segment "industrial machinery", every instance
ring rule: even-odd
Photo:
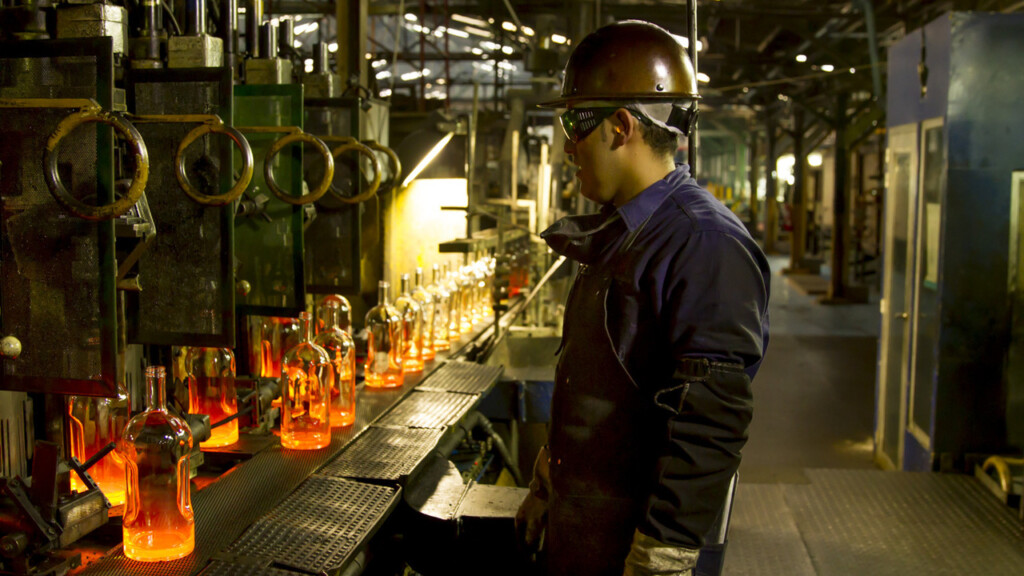
[[[884,467],[908,470],[968,470],[994,453],[1018,459],[1024,442],[1021,414],[1020,333],[1020,157],[1014,136],[1024,129],[1013,97],[1024,87],[1017,77],[996,83],[978,94],[971,90],[1002,69],[1022,62],[1018,39],[1024,26],[1021,14],[953,13],[944,15],[890,47],[889,65],[885,272],[876,421],[876,458]],[[1008,473],[1002,474],[1004,487],[1009,485]]]

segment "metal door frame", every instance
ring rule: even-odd
[[[895,151],[910,153],[910,183],[908,188],[907,209],[908,218],[916,213],[917,188],[919,172],[919,124],[913,123],[889,129],[889,141],[887,145],[887,165],[885,179],[886,190],[885,241],[883,252],[886,256],[883,271],[885,280],[880,308],[882,319],[880,345],[875,438],[875,458],[884,468],[899,469],[902,465],[905,445],[903,428],[907,411],[907,389],[908,380],[907,361],[909,357],[909,333],[905,335],[902,355],[899,386],[900,390],[899,429],[893,432],[897,434],[897,462],[892,462],[884,449],[884,442],[887,432],[885,424],[888,363],[889,336],[893,318],[890,313],[892,288],[891,283],[894,245],[893,230],[895,223],[888,193],[892,188],[891,176],[892,159]],[[914,277],[912,258],[907,258],[905,297],[910,298],[908,308],[913,309],[913,294],[910,283]],[[908,248],[913,240],[915,231],[911,224],[915,221],[908,221]],[[905,332],[909,328],[904,324]]]
[[[918,156],[916,187],[912,191],[914,196],[913,207],[914,211],[913,258],[911,323],[910,327],[909,370],[907,377],[906,390],[908,401],[904,416],[908,432],[920,443],[923,450],[931,452],[931,431],[922,429],[914,420],[915,379],[917,374],[917,365],[918,319],[920,300],[917,296],[921,280],[920,275],[924,268],[922,261],[922,243],[927,235],[922,230],[925,211],[922,202],[924,192],[923,187],[925,164],[922,151],[926,132],[931,129],[944,127],[945,121],[943,116],[923,121],[920,125],[917,148]],[[945,159],[946,138],[943,134],[943,156]],[[933,408],[930,420],[934,423],[935,414]],[[941,255],[941,220],[939,238]],[[940,196],[940,207],[943,200]]]

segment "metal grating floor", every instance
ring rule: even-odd
[[[807,484],[771,485],[740,484],[732,520],[724,573],[733,576],[789,574],[823,576],[845,576],[857,574],[904,576],[908,574],[1012,576],[1024,575],[1024,527],[1009,508],[1001,504],[972,477],[959,475],[863,470],[833,470],[809,469]]]
[[[320,470],[319,474],[334,477],[342,477],[396,481],[411,474],[429,452],[435,448],[444,432],[440,429],[389,428],[371,427],[366,431],[338,457]]]
[[[387,426],[401,426],[415,428],[442,428],[453,425],[459,421],[478,400],[479,396],[444,392],[424,392],[416,391],[406,397],[388,413],[379,419],[375,424]]]
[[[301,573],[274,568],[256,566],[241,564],[235,564],[219,561],[213,561],[205,570],[200,573],[200,576],[300,576]]]
[[[503,371],[503,366],[487,366],[468,362],[448,361],[416,388],[419,390],[455,392],[470,394],[483,394],[489,390],[500,377]]]
[[[227,553],[241,557],[271,560],[277,564],[312,572],[339,570],[359,544],[370,538],[396,503],[398,491],[393,488],[321,476],[312,476],[280,504],[246,531],[239,540],[228,548]]]

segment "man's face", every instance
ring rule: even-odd
[[[615,116],[610,116],[603,119],[597,127],[574,143],[571,138],[567,140],[564,146],[565,153],[570,156],[572,162],[577,168],[576,177],[580,182],[580,194],[586,198],[603,205],[612,202],[618,188],[618,172],[615,166],[616,157],[613,153],[614,137],[612,126]],[[570,105],[570,110],[575,109]]]

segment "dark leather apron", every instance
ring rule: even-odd
[[[609,265],[596,269],[582,264],[568,300],[563,333],[563,350],[557,366],[549,439],[553,492],[550,503],[546,545],[549,574],[563,576],[621,575],[635,529],[643,515],[646,495],[650,492],[654,467],[652,439],[656,437],[655,426],[665,418],[655,415],[652,400],[644,398],[616,354],[606,326],[607,296],[615,264],[628,250],[635,236],[634,232]]]

